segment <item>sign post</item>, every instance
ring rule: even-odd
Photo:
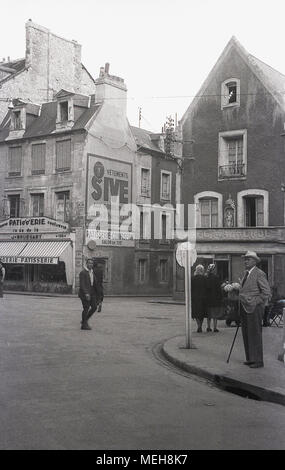
[[[180,266],[184,267],[185,271],[185,293],[186,315],[185,319],[186,335],[186,349],[194,349],[192,338],[192,314],[191,291],[191,267],[195,262],[197,258],[197,254],[193,244],[189,242],[185,242],[178,245],[176,253],[176,257],[177,261]]]

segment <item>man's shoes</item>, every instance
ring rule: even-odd
[[[96,311],[101,312],[102,308],[102,304],[100,303],[98,307],[98,310]]]
[[[87,324],[82,324],[81,329],[82,330],[92,330],[92,328],[86,323]]]
[[[242,364],[250,366],[251,364],[255,364],[254,363],[250,361],[246,361]]]
[[[197,330],[197,333],[202,333],[202,329],[200,326]]]
[[[212,329],[211,328],[207,328],[206,332],[207,331],[208,332],[212,332]]]
[[[218,332],[220,331],[216,328],[215,327],[214,332]]]
[[[259,368],[264,367],[264,366],[263,362],[259,362],[257,363],[253,363],[248,366],[251,368]]]

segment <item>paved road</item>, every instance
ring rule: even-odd
[[[152,355],[152,347],[165,338],[181,334],[184,327],[184,311],[182,306],[151,304],[144,299],[107,299],[102,313],[90,321],[93,331],[83,331],[79,329],[79,299],[48,298],[13,295],[7,295],[0,305],[0,449],[233,449],[284,449],[285,421],[284,407],[277,405],[245,399],[216,389],[201,381],[184,377],[162,366]]]

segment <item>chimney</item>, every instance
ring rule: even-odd
[[[100,67],[100,73],[99,78],[95,80],[96,89],[95,98],[95,103],[103,103],[118,110],[126,118],[127,104],[127,89],[123,79],[119,77],[115,76],[109,74],[110,64],[106,62],[105,67]]]

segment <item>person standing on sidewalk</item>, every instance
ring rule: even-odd
[[[5,269],[1,262],[0,263],[0,298],[3,298],[4,280],[5,280]]]
[[[202,326],[204,317],[206,317],[206,290],[205,277],[204,273],[205,271],[203,265],[197,265],[194,274],[191,281],[192,301],[192,317],[196,320],[198,328],[197,331],[198,333],[202,333]]]
[[[252,368],[264,367],[263,358],[262,331],[262,322],[265,304],[267,303],[271,295],[271,291],[265,273],[256,266],[261,260],[254,251],[249,251],[243,256],[246,270],[241,282],[240,297],[240,303],[241,325],[245,352],[246,360],[244,364]]]
[[[211,332],[211,319],[213,319],[213,326],[214,332],[220,332],[217,328],[217,321],[222,318],[224,314],[222,307],[222,296],[221,283],[216,271],[216,264],[210,264],[207,269],[206,280],[206,289],[207,309],[208,313],[207,324],[207,332]]]
[[[93,269],[93,260],[88,258],[86,262],[86,266],[80,273],[79,278],[80,282],[80,286],[78,295],[81,300],[83,308],[82,315],[81,330],[89,330],[93,329],[89,326],[88,321],[97,309],[96,294],[96,278]]]

